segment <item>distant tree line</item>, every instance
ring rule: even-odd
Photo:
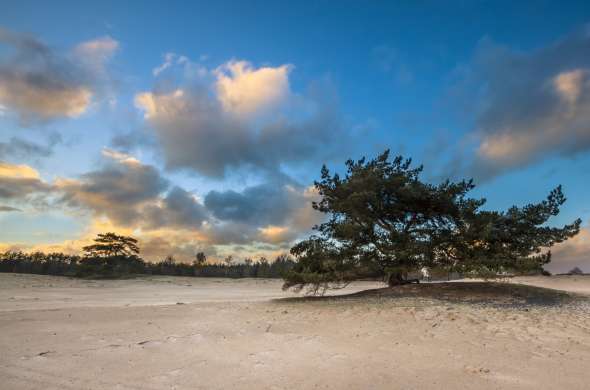
[[[223,263],[208,263],[206,255],[202,252],[196,253],[193,263],[177,262],[171,255],[158,262],[146,262],[139,255],[139,248],[135,239],[131,237],[120,236],[113,233],[99,234],[95,240],[95,244],[84,247],[84,256],[59,253],[45,253],[41,252],[27,253],[16,251],[8,251],[0,254],[0,272],[22,273],[93,278],[121,278],[137,275],[160,275],[239,278],[249,277],[256,278],[280,278],[294,267],[294,261],[287,255],[279,255],[273,263],[263,257],[255,261],[249,258],[245,259],[243,263],[234,262],[233,257],[229,256],[225,258]]]

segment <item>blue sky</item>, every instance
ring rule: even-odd
[[[590,7],[586,2],[533,1],[529,2],[345,2],[100,2],[94,3],[21,1],[3,4],[0,19],[0,156],[12,186],[22,186],[0,201],[0,205],[21,210],[0,212],[0,243],[8,248],[75,250],[99,230],[109,228],[140,236],[154,258],[171,252],[181,258],[201,249],[218,258],[231,253],[241,256],[271,255],[285,250],[293,241],[305,236],[319,217],[306,209],[314,195],[309,187],[323,162],[338,170],[346,158],[374,155],[387,147],[424,164],[427,179],[474,177],[478,186],[473,196],[485,196],[491,209],[541,200],[556,184],[563,184],[568,201],[554,223],[566,223],[581,216],[585,229],[576,240],[556,250],[556,268],[588,262],[590,207],[588,196],[590,149]],[[114,201],[122,203],[118,210],[106,210]]]

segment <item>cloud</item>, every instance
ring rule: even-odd
[[[5,44],[14,50],[12,56],[0,63],[0,104],[7,111],[14,111],[23,122],[29,122],[35,120],[48,120],[64,117],[77,118],[86,111],[95,96],[105,83],[105,65],[118,47],[118,43],[109,37],[102,38],[80,44],[71,53],[62,53],[56,51],[35,38],[0,29],[0,44]]]
[[[141,128],[137,128],[130,131],[124,133],[120,133],[114,136],[111,140],[110,145],[114,148],[122,151],[129,152],[138,148],[143,147],[149,148],[153,148],[157,145],[152,134],[145,131]]]
[[[102,168],[81,175],[79,179],[58,179],[55,184],[55,191],[61,195],[61,203],[67,206],[92,211],[95,217],[105,216],[117,226],[139,228],[150,230],[172,227],[195,230],[209,217],[203,205],[190,193],[177,186],[167,191],[170,184],[154,166],[144,164],[132,156],[105,148],[102,154],[108,159]]]
[[[100,169],[83,174],[79,179],[60,179],[56,181],[57,190],[62,193],[61,202],[71,207],[80,207],[92,210],[97,215],[105,215],[115,223],[125,226],[131,226],[140,220],[141,214],[139,207],[147,202],[156,200],[169,184],[167,180],[162,178],[155,167],[143,164],[131,157],[121,154],[114,154],[107,151],[106,155],[115,158]]]
[[[136,158],[131,155],[124,152],[119,151],[108,148],[103,148],[102,153],[101,151],[102,156],[113,161],[120,163],[126,164],[127,163],[131,164],[142,165],[140,161]]]
[[[212,71],[203,71],[202,67],[186,62],[179,83],[172,85],[168,81],[157,84],[153,91],[138,93],[135,97],[135,105],[144,112],[144,118],[153,129],[168,169],[184,169],[210,177],[223,177],[228,171],[245,167],[268,171],[277,171],[281,165],[304,161],[321,154],[326,155],[343,139],[340,121],[334,96],[327,93],[312,93],[305,98],[296,96],[289,92],[288,75],[289,66],[254,68],[246,62],[230,62]],[[268,111],[269,106],[277,109]]]
[[[36,143],[19,137],[12,137],[6,142],[0,142],[0,160],[5,160],[9,158],[16,158],[21,160],[28,159],[33,159],[43,157],[48,157],[53,154],[53,150],[56,145],[62,142],[61,136],[57,133],[53,133],[48,139],[45,144]]]
[[[280,224],[284,223],[286,216],[290,214],[299,204],[301,195],[294,187],[288,184],[274,183],[272,182],[246,188],[241,192],[230,190],[222,192],[214,191],[209,192],[205,198],[205,205],[212,213],[217,218],[224,221],[229,220],[237,222],[250,223],[256,223],[257,225],[274,224]]]
[[[61,250],[73,254],[89,242],[98,233],[111,231],[138,237],[143,248],[142,255],[151,260],[170,254],[189,261],[199,249],[209,254],[221,253],[230,254],[234,245],[242,245],[245,254],[272,254],[285,249],[296,239],[308,233],[313,225],[319,222],[323,216],[311,208],[311,201],[317,199],[317,194],[313,189],[302,186],[284,176],[269,176],[267,182],[246,188],[242,191],[211,191],[204,196],[204,202],[191,193],[177,186],[173,186],[155,167],[143,163],[132,155],[109,149],[103,149],[104,161],[95,169],[74,178],[58,178],[51,184],[42,181],[38,172],[29,166],[0,163],[0,197],[13,202],[26,200],[26,195],[35,195],[51,201],[52,206],[61,207],[77,216],[80,212],[91,215],[91,224],[80,237],[57,244],[43,244],[28,246],[26,250]],[[18,211],[13,206],[1,206],[0,211]]]
[[[546,268],[553,272],[559,272],[563,273],[568,271],[577,266],[586,272],[590,272],[590,227],[586,227],[581,229],[579,234],[562,243],[558,244],[552,248],[552,261],[544,268]]]
[[[255,70],[248,61],[231,61],[215,69],[214,73],[217,79],[215,85],[217,96],[225,111],[240,116],[252,115],[264,110],[272,109],[286,100],[290,93],[288,74],[292,66],[284,65],[277,67],[262,67]]]
[[[477,102],[472,108],[475,112],[475,131],[470,136],[476,139],[475,157],[467,169],[468,174],[484,180],[508,171],[524,167],[551,156],[570,156],[590,150],[590,55],[590,27],[570,35],[551,45],[528,52],[520,52],[492,43],[488,38],[479,43],[473,63],[464,70],[463,88],[477,92],[470,99]]]
[[[306,188],[291,182],[274,181],[246,188],[241,193],[231,190],[223,192],[213,191],[209,192],[205,198],[205,206],[220,223],[210,224],[204,231],[210,238],[212,242],[217,242],[225,244],[244,244],[258,242],[283,245],[291,243],[295,239],[310,232],[312,227],[323,219],[322,214],[314,210],[311,206],[312,201],[317,200],[318,196],[313,187]]]
[[[173,53],[166,53],[164,56],[164,62],[159,66],[153,69],[152,72],[154,76],[158,76],[161,73],[167,69],[172,66],[177,56]]]
[[[295,239],[306,233],[321,218],[311,208],[312,191],[290,179],[281,171],[290,165],[306,164],[311,159],[323,160],[344,139],[336,96],[328,83],[311,87],[303,97],[290,91],[289,77],[292,67],[288,65],[256,67],[244,61],[232,61],[215,68],[207,69],[180,56],[167,55],[162,66],[154,69],[157,79],[154,89],[136,94],[134,103],[142,110],[145,122],[168,169],[183,170],[214,178],[223,177],[227,172],[248,168],[258,178],[266,181],[239,191],[213,191],[203,196],[203,202],[193,194],[167,180],[158,169],[122,151],[129,150],[142,139],[136,133],[114,139],[113,144],[119,149],[103,149],[104,160],[97,168],[76,177],[56,179],[51,186],[35,178],[48,187],[47,193],[66,211],[89,213],[93,221],[106,221],[102,228],[137,235],[149,246],[149,253],[170,254],[171,245],[180,245],[187,254],[198,247],[227,252],[232,245],[240,244],[252,251],[263,245],[265,251],[283,249]],[[104,69],[99,66],[117,45],[106,40],[80,45],[74,49],[72,56],[85,58],[84,67],[99,75]],[[85,236],[65,246],[72,249],[90,236]]]
[[[141,256],[145,259],[154,261],[163,260],[166,256],[171,255],[178,261],[190,262],[194,260],[197,252],[204,252],[210,258],[214,257],[217,252],[215,248],[204,243],[194,235],[178,234],[169,234],[167,233],[160,236],[149,236],[141,238],[139,242],[141,250]]]
[[[91,244],[98,233],[112,232],[137,238],[141,257],[148,261],[159,261],[172,254],[178,261],[193,261],[197,252],[204,251],[209,258],[217,254],[216,248],[208,244],[200,234],[191,231],[165,228],[154,230],[136,230],[132,228],[119,226],[104,218],[95,218],[78,237],[58,243],[48,244],[20,245],[13,245],[12,249],[32,251],[59,252],[75,254],[80,254],[82,247]]]
[[[12,207],[10,206],[0,205],[0,212],[22,212],[22,210],[18,208]]]
[[[25,165],[16,165],[5,163],[0,162],[0,177],[11,178],[39,179],[39,173],[33,168],[29,166]]]
[[[138,106],[145,110],[145,117],[154,128],[165,158],[166,166],[171,169],[189,169],[210,177],[222,177],[225,173],[226,167],[231,166],[235,167],[250,162],[258,163],[254,143],[254,135],[236,121],[224,115],[215,101],[211,100],[206,90],[196,87],[188,90],[178,89],[169,93],[144,93],[137,95],[135,101]]]
[[[39,251],[46,252],[59,252],[69,254],[81,254],[83,246],[91,244],[98,233],[102,233],[111,231],[123,235],[134,235],[131,229],[114,226],[108,219],[102,218],[94,218],[90,222],[78,236],[60,242],[18,243],[9,244],[9,248],[3,249],[2,243],[0,243],[0,250],[19,250],[31,252]]]
[[[0,198],[6,199],[23,200],[27,199],[30,195],[34,195],[51,191],[51,186],[40,179],[39,173],[33,168],[27,165],[15,165],[0,161]]]
[[[74,55],[76,60],[85,65],[88,69],[92,69],[96,75],[106,72],[106,68],[105,67],[119,47],[119,43],[115,40],[108,36],[103,37],[81,43],[74,48]]]
[[[202,231],[205,241],[214,246],[225,246],[233,244],[251,244],[257,239],[257,228],[254,226],[238,222],[220,222],[222,223],[217,223],[205,225]]]
[[[202,223],[208,219],[208,214],[203,205],[201,205],[193,195],[179,187],[175,186],[157,205],[148,205],[143,209],[143,213],[147,226],[153,228],[164,226],[171,226],[189,228],[195,229],[200,227]]]
[[[67,210],[89,212],[93,219],[108,221],[108,228],[141,233],[144,237],[164,232],[190,236],[192,241],[213,247],[235,244],[253,245],[257,243],[267,243],[279,247],[283,247],[310,230],[312,226],[320,220],[321,215],[311,208],[311,202],[318,196],[312,189],[304,187],[283,176],[271,176],[268,182],[246,188],[242,191],[211,191],[204,196],[204,204],[194,195],[178,186],[171,186],[170,181],[163,177],[155,167],[143,163],[131,155],[105,148],[102,153],[105,159],[97,169],[85,173],[76,178],[58,178],[51,184],[42,181],[37,171],[26,165],[0,163],[0,198],[16,201],[26,201],[28,196],[36,196],[55,207],[61,206]]]
[[[278,244],[291,241],[295,238],[292,231],[293,230],[286,226],[279,226],[270,225],[258,229],[260,233],[261,241],[270,243],[274,244]]]

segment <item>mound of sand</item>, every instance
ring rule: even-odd
[[[307,297],[295,298],[282,298],[293,302],[300,301],[327,300],[348,300],[387,299],[412,298],[416,300],[436,300],[451,303],[461,303],[482,304],[494,306],[526,306],[537,305],[544,306],[561,305],[573,302],[583,298],[574,294],[558,290],[527,285],[510,283],[484,282],[475,282],[465,283],[451,282],[411,284],[390,288],[386,287],[366,290],[354,293],[336,296]]]

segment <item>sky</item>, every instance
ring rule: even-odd
[[[155,261],[169,254],[186,261],[202,250],[211,258],[276,256],[310,233],[312,227],[323,219],[310,205],[318,197],[313,187],[323,163],[338,173],[348,158],[372,157],[386,149],[424,165],[424,178],[430,182],[473,178],[477,186],[471,196],[487,198],[486,208],[501,209],[543,200],[551,189],[561,184],[568,199],[552,226],[583,218],[581,234],[553,249],[552,271],[564,272],[576,265],[590,273],[590,13],[588,1],[539,1],[380,2],[342,1],[262,2],[258,1],[78,2],[1,1],[0,21],[0,250],[57,250],[75,253],[99,232],[114,231],[139,238],[144,258]]]

